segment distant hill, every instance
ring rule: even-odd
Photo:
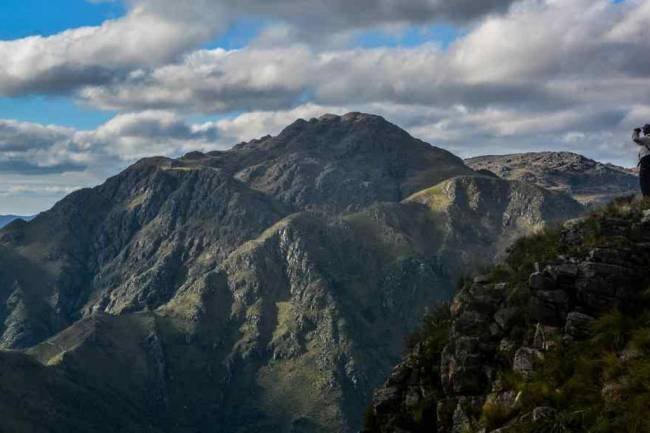
[[[466,164],[476,170],[488,170],[505,179],[522,181],[535,184],[547,189],[569,193],[577,200],[585,204],[605,204],[614,198],[634,194],[639,191],[638,178],[631,170],[610,164],[606,164],[595,161],[578,154],[567,152],[541,152],[504,155],[481,156],[465,160]]]
[[[3,227],[17,219],[21,219],[25,221],[29,221],[35,217],[31,216],[27,216],[5,215],[0,215],[0,228],[4,228]]]
[[[364,407],[402,353],[405,340],[429,308],[450,298],[461,276],[493,262],[516,237],[582,214],[585,208],[569,196],[526,183],[477,174],[454,155],[415,138],[379,116],[355,113],[294,122],[278,135],[240,144],[228,151],[189,154],[179,159],[147,158],[95,188],[76,191],[29,223],[6,226],[0,235],[0,349],[0,375],[2,431],[111,433],[116,431],[176,433],[199,432],[333,433],[359,431]]]

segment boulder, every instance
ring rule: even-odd
[[[494,319],[501,329],[508,330],[515,324],[521,313],[521,309],[516,307],[510,307],[508,308],[503,308],[497,311],[494,316]]]
[[[567,315],[566,323],[564,329],[565,334],[576,339],[583,339],[588,337],[591,333],[591,325],[595,319],[593,317],[583,313],[577,312],[572,312]]]
[[[551,290],[555,289],[555,281],[553,277],[546,272],[536,272],[531,274],[529,278],[529,286],[532,290],[536,291],[547,290]]]
[[[543,353],[540,350],[528,347],[522,347],[515,353],[513,363],[513,371],[518,374],[527,379],[531,378],[534,374],[535,369],[539,362],[543,361],[544,357]]]
[[[534,320],[546,325],[553,325],[558,326],[563,325],[570,306],[569,303],[569,298],[564,290],[553,290],[551,291],[539,291],[535,293],[530,302],[530,310],[531,316]]]

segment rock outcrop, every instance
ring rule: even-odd
[[[595,216],[566,224],[562,230],[519,241],[511,250],[507,258],[490,273],[474,278],[455,297],[449,308],[429,319],[411,352],[395,369],[385,385],[377,391],[366,418],[366,432],[441,432],[600,431],[646,431],[649,426],[639,410],[650,401],[650,394],[642,385],[648,365],[647,319],[650,308],[648,293],[650,257],[650,204],[642,202],[618,202]]]

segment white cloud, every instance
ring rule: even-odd
[[[125,0],[129,11],[124,17],[106,21],[100,26],[71,29],[49,37],[34,36],[11,41],[0,41],[0,95],[9,96],[38,93],[68,93],[87,85],[105,84],[120,80],[135,70],[163,65],[205,42],[226,29],[229,24],[244,16],[262,16],[291,27],[311,41],[328,39],[333,32],[353,32],[360,29],[397,23],[426,22],[442,19],[466,20],[507,8],[514,0],[465,1],[413,0],[406,2],[390,0],[367,0],[350,2],[346,0],[282,0],[270,2],[266,0],[243,0],[236,2],[220,0]]]
[[[71,29],[49,37],[35,36],[9,41],[0,41],[0,96],[7,96],[35,93],[65,93],[85,85],[112,82],[135,68],[156,66],[171,61],[177,56],[212,36],[221,23],[216,5],[210,9],[211,13],[207,14],[190,7],[179,7],[176,12],[163,8],[154,8],[147,2],[135,2],[125,17],[105,22],[100,26]]]
[[[455,105],[479,107],[489,105],[559,110],[576,109],[592,103],[609,104],[609,110],[650,100],[650,60],[644,54],[647,42],[634,36],[612,40],[611,29],[628,23],[630,16],[643,15],[648,8],[643,4],[617,5],[605,0],[565,0],[561,1],[530,2],[505,15],[490,17],[445,51],[432,44],[408,48],[317,50],[298,44],[278,48],[253,47],[232,51],[216,50],[195,52],[176,63],[152,70],[141,69],[112,84],[86,87],[79,94],[83,100],[99,107],[128,110],[147,109],[169,109],[210,113],[238,111],[285,109],[311,101],[318,104],[341,105],[384,102],[399,104],[426,104],[444,107]]]
[[[217,142],[219,133],[216,128],[208,125],[190,125],[174,113],[162,111],[144,111],[146,112],[121,114],[117,116],[94,131],[88,132],[80,132],[75,135],[75,140],[96,148],[101,148],[103,152],[124,161],[132,161],[139,158],[153,155],[176,156],[184,152],[195,150],[207,150]]]

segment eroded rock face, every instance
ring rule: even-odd
[[[480,276],[466,286],[454,299],[450,308],[452,315],[447,343],[441,351],[439,359],[434,357],[432,361],[440,363],[440,377],[419,382],[416,386],[436,398],[422,406],[422,411],[436,409],[436,418],[425,423],[419,421],[416,414],[405,407],[404,391],[414,385],[406,380],[411,371],[422,367],[411,353],[389,382],[392,397],[390,408],[373,408],[366,433],[434,431],[448,433],[463,431],[480,432],[500,432],[517,431],[516,426],[542,423],[555,417],[555,410],[547,407],[530,408],[523,412],[521,394],[504,382],[504,377],[516,377],[524,383],[536,378],[547,356],[563,356],[558,347],[590,338],[592,331],[591,325],[599,316],[612,311],[635,311],[649,280],[650,252],[647,248],[650,237],[650,225],[639,212],[631,211],[626,219],[606,215],[566,225],[557,241],[563,243],[563,250],[569,252],[545,263],[537,263],[534,271],[522,283],[498,282],[498,277]],[[612,404],[620,400],[624,388],[618,381],[604,384],[602,394],[604,399]],[[627,348],[618,357],[626,363],[639,353]],[[382,387],[375,394],[382,395]]]

